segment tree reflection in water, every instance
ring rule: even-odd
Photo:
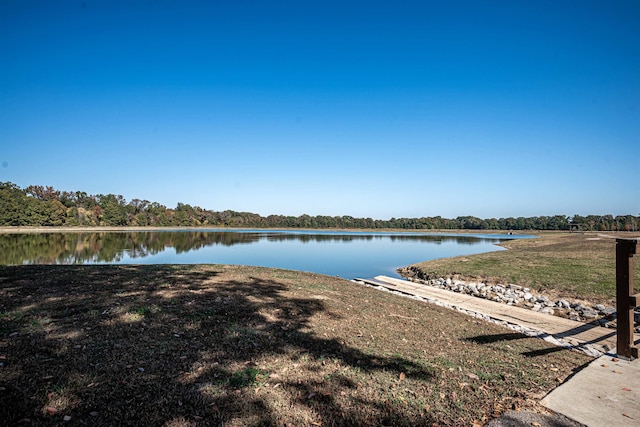
[[[465,235],[451,235],[416,233],[381,233],[322,231],[297,231],[247,230],[225,231],[201,230],[165,231],[97,232],[0,234],[0,265],[38,264],[84,264],[125,262],[130,263],[142,262],[142,258],[152,256],[173,248],[178,255],[216,245],[224,246],[244,245],[261,242],[293,242],[374,243],[375,241],[429,243],[436,246],[445,243],[460,245],[477,245],[483,243],[491,246],[509,238],[503,235],[487,236]],[[181,261],[176,256],[176,264]]]

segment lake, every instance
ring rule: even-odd
[[[40,264],[234,264],[270,267],[314,272],[350,279],[357,277],[370,278],[379,274],[397,277],[396,268],[425,260],[503,250],[497,244],[510,239],[524,237],[499,234],[449,234],[414,232],[374,232],[243,230],[190,229],[154,231],[0,234],[0,265]]]

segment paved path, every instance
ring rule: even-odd
[[[640,426],[640,359],[632,361],[620,360],[612,354],[607,354],[597,359],[550,393],[541,401],[542,405],[555,412],[561,414],[585,425],[594,427],[607,426],[625,427]]]
[[[491,318],[532,329],[579,347],[584,345],[598,348],[603,354],[545,397],[540,403],[559,415],[553,416],[528,412],[508,412],[498,419],[492,421],[487,425],[492,427],[563,426],[585,425],[590,427],[611,426],[640,426],[640,359],[632,361],[619,360],[615,354],[616,336],[614,330],[536,312],[526,309],[486,300],[433,287],[384,276],[378,276],[374,279],[355,279],[362,282],[410,295],[419,296],[430,302],[455,308],[461,310],[485,314]],[[636,343],[640,342],[636,334]]]

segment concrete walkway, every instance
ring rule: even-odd
[[[540,313],[520,307],[503,304],[420,284],[384,276],[378,276],[374,279],[354,279],[367,284],[382,287],[408,295],[421,297],[429,302],[463,311],[485,315],[492,319],[533,330],[538,331],[541,337],[551,337],[551,343],[556,339],[558,344],[598,350],[602,355],[550,393],[541,401],[542,405],[555,412],[583,425],[596,427],[605,426],[640,426],[640,360],[628,361],[618,359],[615,354],[616,336],[615,330]],[[530,413],[522,414],[512,413],[507,417],[495,420],[491,426],[564,425],[556,422],[551,422],[544,415]],[[539,418],[535,424],[530,420]],[[636,335],[636,344],[640,341]]]
[[[640,426],[640,359],[632,361],[620,360],[611,353],[598,358],[550,393],[541,401],[542,405],[555,412],[586,425],[595,427],[604,426]]]

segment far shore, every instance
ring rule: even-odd
[[[539,233],[539,231],[533,230],[505,231],[507,230],[471,230],[449,229],[355,229],[329,228],[266,228],[244,227],[202,226],[197,227],[187,226],[182,227],[170,226],[165,227],[155,226],[146,226],[142,227],[130,226],[0,226],[0,234],[48,233],[98,232],[135,232],[158,231],[199,231],[250,230],[265,231],[269,230],[284,231],[332,231],[355,232],[384,232],[413,233],[417,232],[428,233],[467,234],[496,234],[529,235],[533,233]],[[557,232],[568,232],[560,230]]]

